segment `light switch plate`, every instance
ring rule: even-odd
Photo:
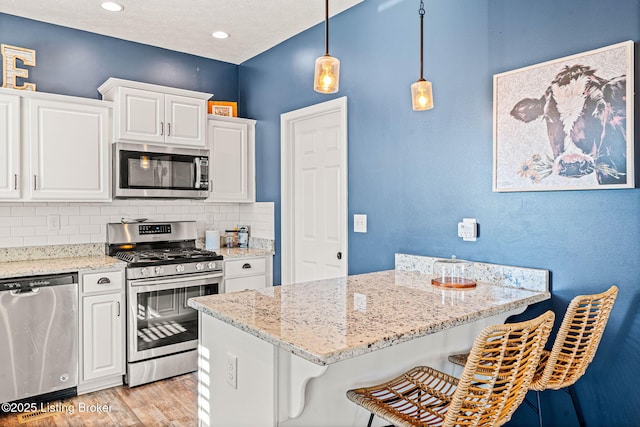
[[[362,233],[366,233],[367,231],[367,215],[365,214],[354,214],[354,232]]]

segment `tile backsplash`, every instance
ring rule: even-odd
[[[223,230],[233,228],[239,225],[251,225],[251,237],[274,240],[274,202],[261,202],[250,204],[218,203],[207,203],[197,200],[179,200],[131,199],[100,203],[0,203],[0,248],[31,246],[101,243],[106,242],[106,223],[111,222],[120,222],[122,218],[146,218],[150,221],[164,221],[195,220],[198,224],[198,237],[203,238],[207,229]],[[51,230],[48,224],[51,220],[59,223],[59,230]]]

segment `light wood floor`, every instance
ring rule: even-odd
[[[161,426],[181,427],[185,426],[194,427],[198,425],[197,412],[197,373],[192,373],[132,388],[125,386],[116,387],[75,397],[61,402],[58,407],[62,408],[66,405],[75,409],[73,414],[68,413],[60,413],[40,419],[30,420],[25,423],[20,424],[17,414],[0,415],[0,426],[42,427],[61,426]],[[89,405],[110,405],[110,410],[104,413],[88,412],[80,413],[79,407],[89,408]],[[53,406],[56,402],[50,402],[49,407]]]

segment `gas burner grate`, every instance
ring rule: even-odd
[[[197,261],[201,259],[213,259],[219,257],[216,252],[191,248],[182,249],[178,248],[169,248],[167,249],[159,249],[139,251],[123,251],[115,253],[115,257],[129,263],[152,262],[157,262],[182,260],[187,261]]]
[[[135,256],[136,255],[132,252],[116,252],[115,257],[123,261],[128,262],[134,262]]]

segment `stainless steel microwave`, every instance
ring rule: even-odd
[[[113,143],[113,185],[115,198],[181,198],[202,199],[209,196],[209,150],[200,149],[132,143]]]

